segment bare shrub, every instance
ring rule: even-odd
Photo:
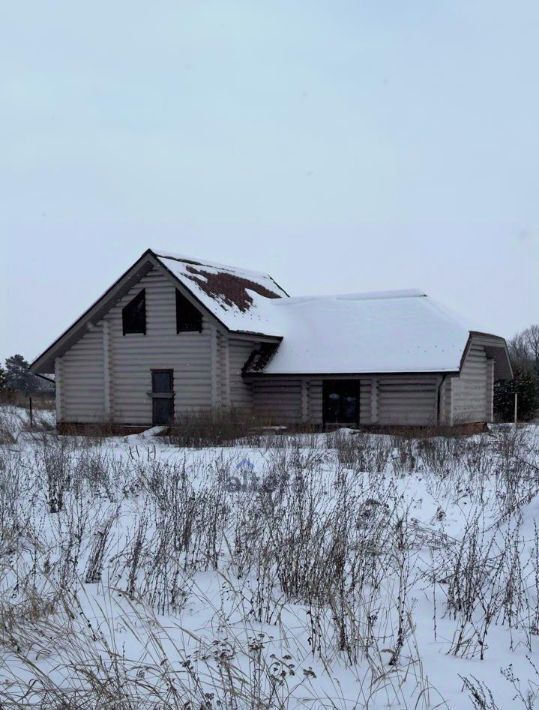
[[[114,521],[115,516],[111,516],[105,522],[96,532],[89,556],[85,578],[85,583],[96,583],[101,582],[103,569],[105,558],[105,553],[109,534]]]
[[[241,439],[254,434],[263,423],[247,410],[236,409],[224,410],[201,411],[177,416],[168,436],[168,440],[176,446],[200,448],[207,446],[233,446]]]
[[[467,692],[473,708],[476,710],[503,710],[495,703],[493,694],[486,684],[473,676],[465,677],[461,677],[463,682],[464,688]]]
[[[375,473],[385,472],[391,453],[391,447],[386,438],[367,434],[339,430],[327,437],[327,447],[336,450],[338,460],[340,464],[361,471]]]
[[[45,469],[47,485],[49,509],[51,513],[57,513],[61,511],[63,507],[64,494],[70,483],[72,470],[71,465],[71,452],[68,445],[65,440],[56,440],[54,443],[50,442],[41,448],[41,461]]]
[[[537,703],[539,700],[539,670],[528,655],[527,657],[528,665],[533,669],[533,677],[527,683],[524,687],[521,681],[515,674],[512,664],[504,668],[500,669],[500,673],[511,686],[513,693],[512,701],[525,710],[532,710],[537,707]],[[501,706],[495,702],[494,694],[486,684],[473,676],[461,677],[465,688],[475,710],[501,710]]]
[[[9,422],[0,414],[0,445],[12,444],[16,442],[16,437],[13,432]]]

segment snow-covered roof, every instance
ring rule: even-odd
[[[157,259],[215,316],[231,331],[280,337],[282,341],[277,347],[263,350],[246,366],[246,372],[272,375],[287,374],[345,374],[431,372],[458,372],[472,328],[420,290],[387,291],[326,296],[289,297],[269,275],[182,256],[154,249]]]
[[[284,339],[261,371],[265,374],[342,374],[363,373],[458,372],[470,333],[469,327],[422,292],[414,290],[315,297],[286,298],[267,306],[273,313],[275,328]]]
[[[122,293],[136,282],[147,267],[151,268],[157,263],[170,273],[221,323],[231,332],[252,335],[257,342],[270,337],[270,343],[254,352],[245,367],[245,373],[274,375],[287,374],[338,374],[458,372],[472,331],[471,327],[420,291],[394,291],[325,296],[290,297],[269,275],[182,256],[165,251],[149,249],[69,328],[30,365],[33,372],[46,373],[53,371],[55,357],[60,356],[80,338],[90,323],[98,322]],[[488,336],[485,346],[496,360],[497,376],[504,378],[512,375],[504,339]]]
[[[287,296],[286,292],[267,274],[214,263],[186,257],[161,250],[152,250],[156,257],[212,314],[230,330],[235,331],[277,336],[275,319],[271,316],[272,310],[267,308],[268,302]]]

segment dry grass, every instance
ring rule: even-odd
[[[291,426],[284,427],[274,423],[272,419],[253,414],[250,410],[240,409],[219,409],[210,411],[203,410],[182,415],[177,415],[174,425],[170,429],[168,435],[168,441],[175,446],[197,448],[221,446],[234,446],[240,443],[247,443],[251,445],[258,445],[262,442],[267,442],[269,437],[274,442],[276,437],[284,435],[289,436],[299,433],[311,433],[319,429],[311,425]]]
[[[36,392],[29,395],[13,390],[0,390],[0,405],[8,405],[20,407],[27,409],[29,408],[29,400],[31,395],[33,408],[37,410],[43,410],[54,411],[55,407],[55,399],[54,392]]]
[[[10,446],[0,447],[0,579],[1,707],[88,708],[295,708],[302,696],[306,707],[351,707],[341,688],[329,681],[336,663],[355,675],[356,707],[445,707],[425,676],[415,638],[413,589],[431,589],[438,600],[432,626],[448,618],[455,628],[449,654],[480,660],[489,654],[487,638],[494,623],[507,628],[530,646],[539,626],[539,535],[534,539],[536,554],[524,559],[521,529],[521,509],[539,490],[538,474],[525,430],[502,430],[492,437],[412,439],[337,432],[328,437],[252,434],[251,421],[239,415],[232,421],[192,420],[169,440],[181,446],[227,445],[222,451],[192,459],[192,451],[163,460],[150,445],[130,448],[128,456],[118,456],[112,448],[73,438],[45,435],[24,454]],[[399,492],[398,481],[413,472],[428,475],[428,486],[443,500],[473,500],[465,529],[458,540],[417,524]],[[237,458],[226,453],[232,441],[259,447],[264,457],[263,480],[250,491],[230,494],[225,483],[237,474]],[[212,633],[199,635],[181,621],[196,604]],[[492,702],[488,689],[466,677],[464,686],[473,702]],[[220,585],[218,596],[205,594],[198,581],[210,572]],[[488,500],[496,512],[496,521],[485,521],[479,503]],[[327,669],[325,685],[321,686],[312,667]],[[292,641],[298,635],[307,641],[303,648]]]

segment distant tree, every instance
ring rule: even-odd
[[[529,354],[527,342],[523,332],[518,333],[508,341],[508,348],[511,361],[513,368],[515,365],[526,368],[529,363]]]
[[[514,336],[508,343],[508,348],[514,375],[514,379],[510,382],[497,382],[495,386],[494,399],[494,406],[497,418],[505,421],[512,420],[514,416],[514,395],[518,393],[518,416],[520,420],[527,420],[533,418],[539,410],[539,324],[534,324]]]
[[[6,359],[5,364],[5,387],[9,389],[22,392],[26,394],[42,390],[41,379],[29,371],[29,364],[22,355],[16,354]]]
[[[514,379],[510,381],[500,381],[496,383],[494,393],[494,408],[497,420],[506,421],[512,421],[514,417],[514,402],[515,392],[518,396],[518,419],[522,421],[526,421],[533,418],[539,407],[539,400],[537,386],[537,378],[534,372],[529,369],[520,370],[518,365],[513,364]]]
[[[539,325],[535,324],[516,334],[508,343],[508,346],[512,364],[516,364],[525,369],[532,369],[539,370]]]
[[[529,357],[534,362],[536,369],[539,369],[539,324],[535,324],[524,330],[523,334],[527,347]]]
[[[6,387],[6,372],[4,368],[0,364],[0,390],[4,390]]]

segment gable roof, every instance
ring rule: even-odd
[[[46,373],[54,370],[54,359],[72,346],[84,333],[90,324],[98,322],[118,299],[151,268],[162,268],[231,333],[283,340],[278,347],[266,347],[253,354],[244,367],[244,374],[269,375],[299,374],[312,375],[387,373],[458,373],[473,332],[468,325],[420,291],[394,291],[332,296],[291,297],[267,274],[192,259],[160,250],[149,249],[30,366],[34,373]],[[509,379],[512,375],[505,340],[482,333],[489,357],[495,357],[497,377]]]
[[[242,333],[249,333],[279,337],[277,325],[271,315],[271,310],[267,308],[268,301],[288,297],[287,293],[267,274],[190,258],[159,250],[152,250],[155,257],[177,280],[195,296],[198,301],[230,331]]]
[[[266,314],[266,304],[288,295],[269,275],[234,267],[223,266],[210,262],[191,259],[160,250],[156,251],[148,249],[70,326],[41,354],[29,365],[33,373],[49,373],[54,371],[54,360],[65,353],[86,331],[91,324],[96,324],[120,298],[152,268],[163,268],[177,284],[187,289],[194,299],[230,332],[268,337],[279,337],[278,333],[273,331],[270,320]]]

